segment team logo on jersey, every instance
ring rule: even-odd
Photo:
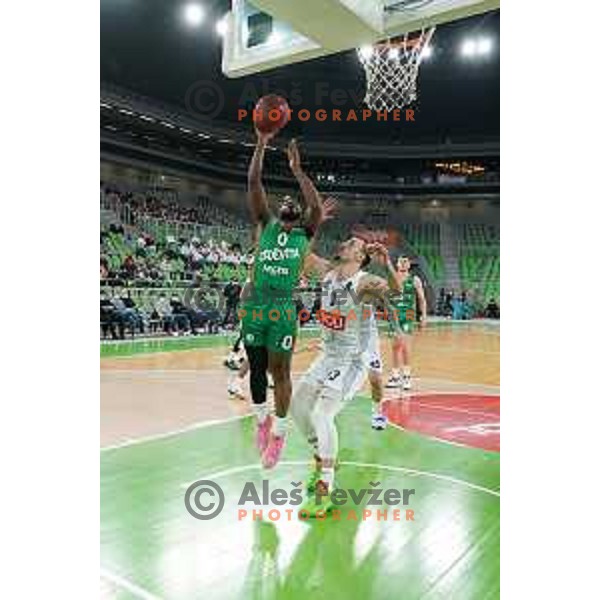
[[[319,315],[319,319],[322,325],[327,328],[336,331],[344,331],[346,324],[346,317],[338,311],[331,311],[321,310]]]
[[[245,337],[247,343],[248,343],[252,344],[250,343],[254,342],[254,335],[251,333],[247,333]]]
[[[286,248],[282,249],[276,248],[272,249],[269,248],[261,250],[259,257],[259,261],[269,261],[267,262],[278,261],[300,258],[300,253],[298,248]]]

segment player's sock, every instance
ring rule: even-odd
[[[329,493],[332,491],[334,482],[334,467],[323,467],[321,470],[321,479],[327,486]]]
[[[306,484],[306,490],[308,495],[314,494],[317,482],[321,477],[322,466],[322,462],[315,453],[315,459],[312,471],[309,474]],[[315,442],[316,444],[316,437]]]
[[[273,431],[272,429],[274,435],[279,437],[283,437],[287,434],[288,422],[287,417],[275,417],[274,420]]]
[[[263,423],[269,415],[269,409],[266,402],[261,404],[252,404],[253,411],[259,423]]]
[[[382,413],[381,408],[381,402],[373,402],[371,403],[372,409],[372,416],[376,417],[381,416]]]
[[[402,370],[402,375],[405,377],[410,377],[411,375],[411,367],[407,365],[408,366],[404,366]]]

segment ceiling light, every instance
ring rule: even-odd
[[[198,4],[194,3],[187,3],[183,8],[183,17],[187,25],[193,27],[197,27],[203,22],[204,18],[204,10],[202,6]]]

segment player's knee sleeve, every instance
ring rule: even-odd
[[[268,383],[267,377],[268,355],[266,348],[258,347],[248,347],[246,350],[250,367],[250,386],[253,403],[258,404],[266,403]]]

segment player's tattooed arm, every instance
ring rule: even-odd
[[[395,291],[384,278],[370,274],[362,278],[358,291],[358,296],[362,302],[382,307],[389,315],[394,314],[395,309],[392,302],[392,298]]]
[[[262,183],[262,173],[265,150],[269,140],[273,137],[274,133],[270,134],[262,133],[257,130],[257,142],[250,165],[248,173],[248,197],[249,205],[254,225],[266,225],[272,217],[268,206],[266,192]]]
[[[389,288],[387,282],[381,277],[367,273],[361,280],[357,292],[369,295],[370,298],[381,298],[382,294],[386,292]]]
[[[305,202],[307,207],[307,225],[310,230],[314,234],[322,221],[323,211],[323,203],[320,195],[310,178],[302,169],[301,159],[296,140],[292,139],[289,143],[287,149],[288,161],[293,174],[298,182]]]
[[[419,302],[420,320],[420,325],[422,328],[426,325],[427,315],[427,303],[422,282],[418,276],[415,276],[414,280],[415,282],[415,288],[418,304]]]
[[[386,310],[393,308],[390,301],[390,287],[388,283],[384,278],[371,274],[367,274],[362,278],[357,290],[360,301],[365,303],[383,306]]]

